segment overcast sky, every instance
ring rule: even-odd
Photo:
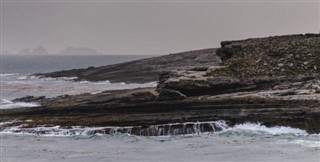
[[[27,0],[3,0],[1,13],[2,19],[1,29],[2,29],[3,50],[8,50],[16,53],[22,49],[43,46],[51,53],[55,53],[68,46],[93,48],[105,54],[164,54],[204,48],[219,47],[219,43],[224,40],[245,39],[245,38],[300,33],[319,32],[319,2],[315,1],[268,1],[255,1],[227,2],[223,1],[217,2],[194,1],[190,2],[184,1],[121,1],[89,1],[85,2],[80,0],[76,1],[70,0],[66,1],[44,0],[35,1]]]

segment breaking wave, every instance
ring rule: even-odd
[[[27,96],[39,96],[54,97],[68,94],[69,95],[75,95],[85,93],[93,93],[91,94],[99,93],[103,91],[113,90],[132,89],[137,88],[156,87],[158,82],[142,83],[144,84],[133,83],[129,84],[123,83],[111,83],[108,81],[93,82],[85,81],[73,81],[77,78],[69,78],[65,77],[57,78],[48,78],[26,75],[18,74],[14,74],[6,75],[6,77],[1,77],[1,83],[2,87],[1,91],[2,93],[2,97],[8,99],[12,100],[16,98],[19,98]]]
[[[93,135],[100,135],[107,134],[111,135],[118,134],[129,134],[143,136],[168,136],[172,135],[195,134],[201,134],[207,132],[214,132],[221,131],[227,128],[228,126],[225,121],[221,120],[219,121],[197,122],[176,123],[172,123],[159,125],[154,125],[147,127],[136,126],[120,127],[87,127],[73,126],[69,128],[58,126],[41,126],[33,128],[29,128],[25,125],[10,127],[6,127],[1,130],[1,133],[18,134],[36,135],[51,136],[71,136],[86,135],[84,136]],[[5,124],[0,124],[1,125],[7,125]]]
[[[256,124],[252,123],[245,123],[243,124],[239,124],[234,126],[234,127],[227,129],[226,129],[224,133],[229,132],[236,133],[234,132],[248,131],[252,133],[263,133],[273,135],[289,134],[300,135],[305,135],[309,134],[304,130],[301,130],[301,129],[284,126],[280,126],[268,127],[265,126],[260,124],[261,123]]]
[[[223,119],[218,121],[196,122],[177,123],[173,123],[158,125],[152,125],[148,127],[135,126],[119,127],[89,127],[73,126],[68,128],[59,126],[42,126],[30,128],[25,125],[10,127],[3,127],[0,133],[15,134],[37,135],[44,136],[81,136],[104,135],[127,134],[133,135],[144,136],[165,136],[188,135],[216,134],[224,136],[229,136],[230,134],[237,135],[242,135],[246,136],[250,131],[249,135],[256,134],[259,136],[262,134],[271,135],[283,135],[306,136],[310,135],[305,131],[300,129],[282,126],[268,127],[258,124],[249,123],[234,125],[236,126],[230,127]],[[1,125],[7,125],[5,124],[0,124]],[[317,134],[314,136],[318,136]]]
[[[0,102],[0,109],[7,109],[18,108],[31,107],[35,107],[40,106],[39,104],[35,103],[18,102],[13,102],[10,100],[5,99],[1,99]]]
[[[297,139],[295,140],[283,141],[283,143],[289,143],[296,144],[309,147],[320,148],[320,141],[316,141],[312,140],[311,141],[309,140],[301,139]],[[318,140],[320,140],[319,137]]]
[[[6,77],[11,76],[18,75],[18,73],[0,73],[0,77]]]
[[[79,78],[75,77],[59,77],[55,78],[47,77],[42,77],[30,75],[23,75],[25,76],[21,76],[17,77],[17,80],[34,80],[49,81],[73,81]]]

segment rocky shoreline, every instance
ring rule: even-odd
[[[27,108],[1,110],[1,121],[17,120],[16,122],[7,124],[2,127],[24,124],[24,127],[32,127],[42,125],[59,125],[67,127],[74,126],[136,126],[147,131],[144,135],[149,133],[147,128],[151,126],[172,123],[201,122],[224,120],[230,125],[248,122],[258,122],[267,126],[289,126],[306,130],[309,133],[320,133],[320,34],[306,34],[304,35],[291,35],[223,42],[221,44],[221,48],[200,50],[141,60],[108,66],[56,72],[38,75],[49,77],[76,77],[80,80],[88,80],[92,81],[107,80],[114,82],[119,81],[129,83],[154,81],[158,77],[158,86],[154,88],[143,88],[130,90],[108,91],[96,94],[84,94],[72,96],[62,96],[54,98],[38,97],[27,97],[18,99],[15,101],[38,102],[43,105],[36,108]]]
[[[217,64],[221,62],[220,58],[214,53],[216,49],[212,48],[204,49],[192,51],[184,52],[149,58],[133,61],[116,64],[97,67],[90,67],[83,69],[74,69],[54,72],[48,73],[35,74],[36,76],[45,77],[51,77],[55,78],[60,77],[77,78],[76,81],[84,80],[89,81],[103,81],[107,80],[111,82],[139,83],[142,83],[158,81],[159,75],[161,73],[164,71],[175,71],[180,70],[184,71],[190,69],[202,67],[208,67],[213,64]]]

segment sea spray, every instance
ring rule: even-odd
[[[259,132],[266,133],[274,135],[287,134],[301,135],[305,135],[308,133],[304,130],[301,130],[301,129],[284,126],[280,126],[268,127],[265,126],[260,124],[261,123],[256,124],[252,123],[243,123],[245,124],[240,124],[236,125],[232,128],[230,129],[235,130],[247,130],[255,132]]]
[[[41,106],[37,103],[33,103],[35,102],[30,103],[24,102],[14,102],[10,100],[5,99],[1,99],[0,102],[0,109],[5,109],[20,108],[28,107],[30,108],[32,107],[36,107]]]
[[[11,76],[18,75],[18,73],[0,73],[0,75],[1,79],[3,77],[7,77]]]
[[[156,125],[151,125],[147,127],[138,126],[116,127],[109,126],[105,127],[89,127],[73,126],[68,128],[60,126],[40,126],[32,128],[27,127],[27,125],[23,125],[11,127],[10,126],[6,127],[6,124],[0,124],[2,127],[1,133],[18,134],[38,135],[47,136],[76,136],[80,135],[85,136],[98,135],[96,134],[102,135],[106,134],[110,135],[123,134],[128,134],[142,136],[165,136],[188,135],[199,135],[209,133],[216,133],[227,136],[234,135],[252,135],[256,134],[277,135],[288,135],[303,136],[310,135],[305,131],[300,129],[282,126],[269,127],[259,124],[249,123],[239,124],[232,127],[228,126],[226,121],[222,120],[216,121],[194,122],[176,123],[172,123]]]
[[[40,126],[32,128],[27,127],[27,125],[23,125],[11,127],[5,127],[5,123],[1,133],[18,134],[36,135],[49,136],[73,136],[82,135],[87,136],[101,134],[107,134],[111,135],[120,134],[129,134],[143,136],[168,136],[183,135],[190,134],[199,135],[206,132],[214,132],[221,131],[229,127],[224,120],[220,120],[218,121],[196,122],[177,123],[173,123],[157,125],[152,125],[148,127],[135,126],[121,127],[87,127],[73,126],[69,128],[58,126]]]

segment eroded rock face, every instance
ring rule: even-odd
[[[318,93],[320,75],[316,75],[310,76],[305,76],[301,75],[297,76],[281,77],[257,77],[247,78],[225,77],[204,77],[200,79],[196,78],[188,78],[183,76],[183,75],[175,78],[171,78],[158,84],[158,88],[161,95],[161,89],[172,89],[178,91],[187,96],[215,95],[225,94],[238,92],[263,91],[273,90],[282,87],[283,89],[287,89],[300,88],[302,92],[304,90],[307,92]],[[300,83],[301,87],[294,86],[299,85]]]
[[[213,71],[210,75],[217,76],[224,74],[231,76],[242,77],[271,76],[292,76],[301,74],[306,75],[320,72],[320,34],[308,34],[300,35],[292,35],[268,37],[266,38],[249,39],[237,41],[226,41],[221,43],[221,48],[217,49],[217,55],[219,55],[223,61],[223,65],[228,67],[225,69],[221,69],[217,71]]]
[[[268,90],[277,85],[289,85],[292,83],[318,79],[320,71],[320,47],[320,35],[316,34],[306,34],[304,35],[291,35],[252,39],[236,41],[226,41],[221,43],[221,48],[218,48],[216,52],[221,58],[222,62],[221,66],[214,65],[208,68],[206,74],[202,74],[196,70],[192,70],[194,75],[190,76],[191,71],[187,71],[169,75],[167,74],[160,76],[161,80],[158,85],[158,89],[174,89],[188,96],[206,95],[213,95],[236,92],[260,90]]]

